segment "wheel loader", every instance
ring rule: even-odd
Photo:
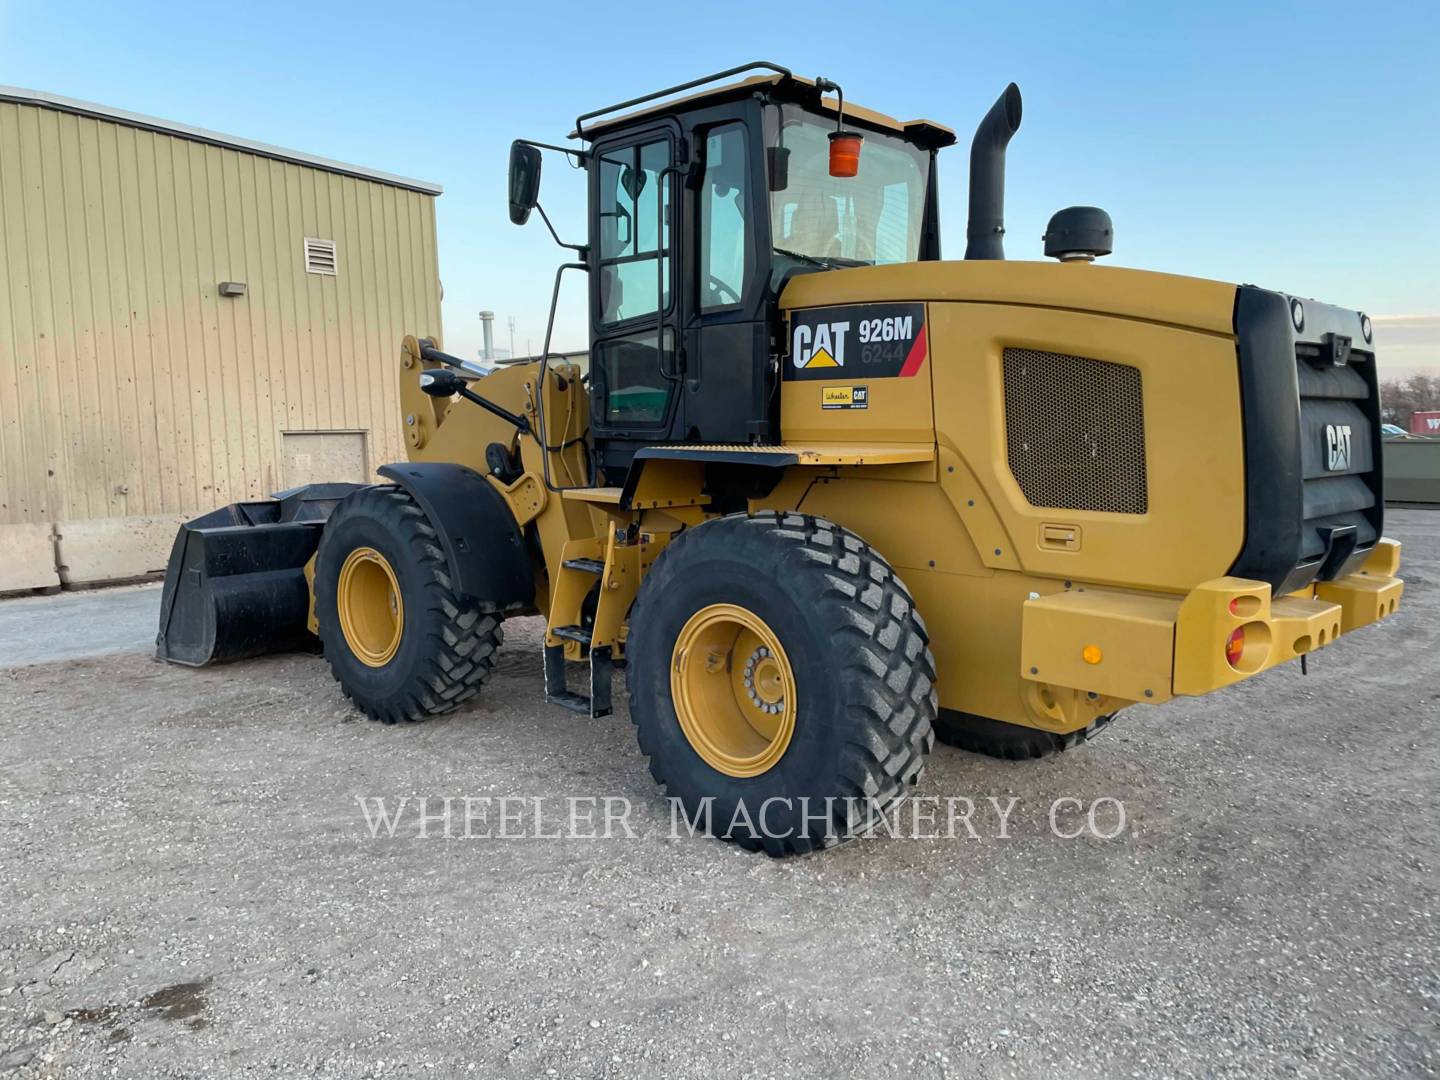
[[[1094,264],[1114,246],[1110,216],[1091,206],[1058,211],[1042,239],[1045,261],[1003,259],[1004,150],[1021,123],[1021,94],[1012,83],[985,116],[972,139],[966,258],[942,261],[936,167],[956,134],[931,120],[901,121],[846,103],[839,84],[759,61],[579,116],[569,144],[513,143],[509,171],[509,216],[523,225],[536,210],[560,243],[537,197],[546,152],[581,168],[588,184],[588,236],[557,273],[542,357],[484,373],[419,332],[399,345],[398,370],[409,461],[382,466],[376,485],[321,484],[222,509],[182,527],[167,570],[157,654],[191,666],[318,644],[343,691],[370,718],[401,724],[452,711],[483,688],[509,617],[543,615],[545,696],[590,718],[611,713],[613,672],[624,669],[630,716],[655,779],[726,839],[776,855],[809,851],[862,831],[916,785],[935,739],[1006,759],[1038,758],[1086,741],[1125,708],[1220,690],[1394,614],[1402,592],[1398,543],[1383,537],[1379,410],[1372,322],[1362,313],[1267,289]],[[588,371],[550,353],[561,281],[585,274],[589,314]]]

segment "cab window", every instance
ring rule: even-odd
[[[674,363],[674,336],[668,326],[660,337],[653,328],[596,342],[592,359],[592,375],[602,396],[605,425],[656,425],[665,419],[670,388],[662,373],[662,366],[671,367]]]
[[[748,207],[746,198],[748,170],[745,128],[737,123],[715,128],[706,138],[704,168],[700,197],[700,266],[704,277],[699,284],[702,311],[741,304],[746,282],[747,261],[746,256]]]
[[[600,159],[599,184],[599,298],[600,321],[605,324],[619,323],[670,307],[670,204],[673,176],[661,174],[669,164],[669,145],[664,139],[605,152]]]
[[[919,258],[928,172],[927,153],[902,139],[876,131],[866,132],[858,176],[841,179],[830,176],[828,168],[828,139],[835,122],[789,105],[766,110],[767,146],[784,151],[788,164],[785,183],[770,192],[772,240],[776,252],[788,260],[836,267],[911,262]]]

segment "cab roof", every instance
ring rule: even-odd
[[[743,98],[762,90],[776,100],[796,103],[818,112],[834,115],[838,110],[837,97],[820,93],[813,80],[791,74],[750,76],[742,80],[706,88],[684,96],[666,100],[616,116],[590,120],[583,117],[569,137],[591,141],[644,120]],[[925,148],[939,148],[956,143],[956,135],[950,127],[926,119],[900,120],[846,101],[844,107],[845,123],[894,134]]]

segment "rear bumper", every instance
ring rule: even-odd
[[[1400,544],[1382,538],[1357,572],[1275,598],[1268,583],[1232,576],[1203,583],[1184,597],[1129,593],[1094,588],[1072,589],[1026,601],[1022,624],[1021,677],[1030,682],[1128,702],[1158,703],[1173,696],[1205,694],[1331,644],[1343,635],[1395,613],[1405,586],[1398,576]],[[1237,630],[1244,631],[1238,656],[1227,658],[1226,643]]]

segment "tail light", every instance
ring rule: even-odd
[[[1242,594],[1231,598],[1228,604],[1230,614],[1243,618],[1253,618],[1258,615],[1262,607],[1261,597],[1251,594]]]
[[[1245,641],[1245,630],[1243,626],[1234,630],[1227,639],[1225,646],[1225,657],[1231,667],[1237,668],[1244,651]]]

